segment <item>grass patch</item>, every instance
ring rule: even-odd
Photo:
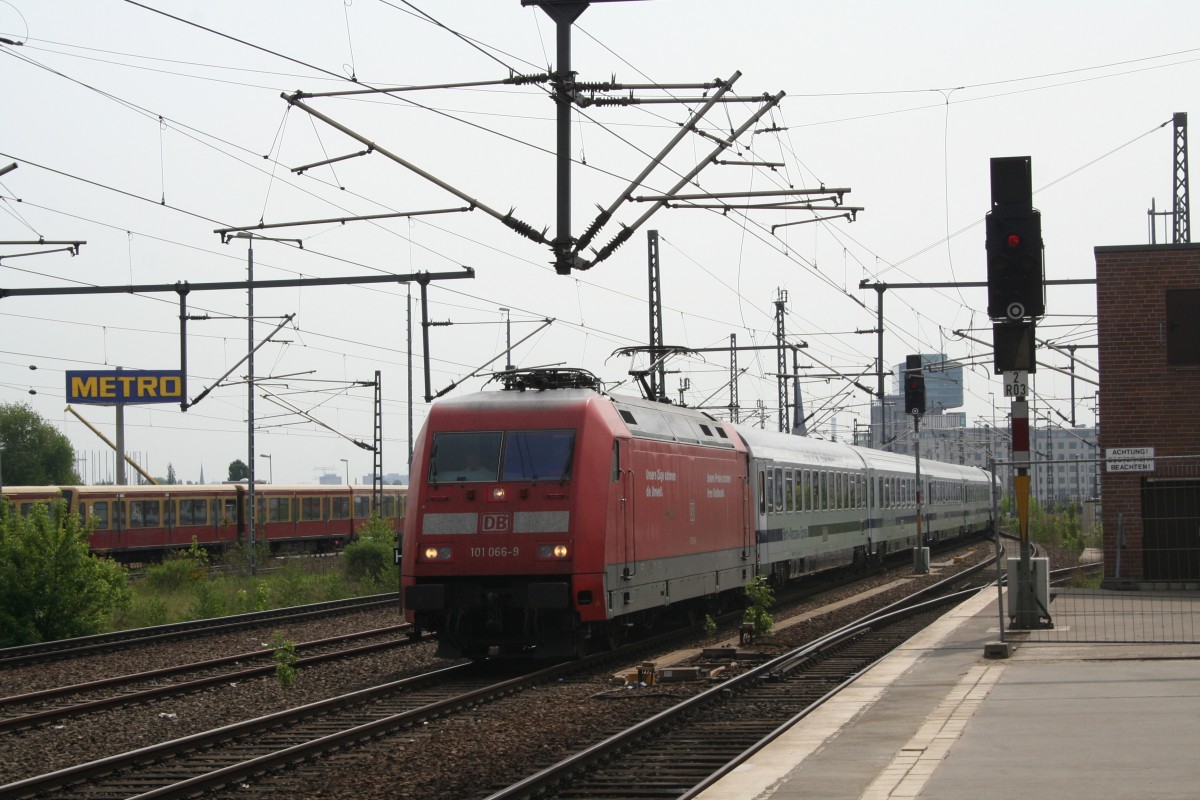
[[[254,554],[255,570],[250,573],[248,553],[238,549],[226,554],[220,565],[213,565],[203,549],[194,547],[168,557],[160,564],[148,566],[140,580],[132,581],[132,602],[112,619],[110,630],[136,628],[357,597],[398,590],[400,573],[391,556],[390,531],[373,530],[339,554],[326,557],[271,557],[265,549]]]

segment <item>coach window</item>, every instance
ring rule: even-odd
[[[331,498],[331,504],[330,519],[346,519],[350,517],[350,498],[345,496]]]
[[[269,499],[269,514],[268,518],[270,522],[276,522],[287,521],[290,519],[289,512],[289,502],[290,498],[285,497],[281,498],[277,497],[273,497]]]
[[[774,508],[776,512],[781,513],[784,511],[784,486],[783,469],[779,467],[774,468],[775,478],[774,503]]]
[[[371,510],[371,497],[364,495],[356,495],[353,499],[353,504],[354,516],[359,519],[369,519]]]
[[[758,485],[759,507],[759,514],[766,514],[766,492],[764,472],[760,470],[758,473]]]
[[[205,500],[199,499],[183,499],[179,501],[179,525],[183,526],[194,525],[207,525],[207,504]]]
[[[317,521],[321,520],[322,504],[322,498],[318,497],[303,497],[300,501],[301,506],[300,511],[300,519],[306,521]]]
[[[817,492],[818,496],[817,503],[817,507],[821,510],[828,510],[828,474],[824,471],[817,471],[817,477],[818,481],[817,486]]]
[[[772,513],[774,510],[774,470],[768,467],[765,471],[765,507],[766,513]]]
[[[138,500],[129,502],[129,528],[147,528],[158,527],[160,523],[160,506],[158,500]]]

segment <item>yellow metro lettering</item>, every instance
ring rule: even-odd
[[[88,398],[88,397],[97,397],[98,387],[96,376],[85,378],[78,376],[72,376],[70,393],[72,397]]]

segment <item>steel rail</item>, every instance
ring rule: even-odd
[[[609,761],[636,742],[645,738],[709,705],[727,701],[731,696],[795,669],[803,662],[860,636],[863,632],[954,601],[980,591],[982,586],[917,603],[911,601],[948,587],[992,565],[998,556],[993,556],[964,571],[921,589],[904,599],[869,614],[850,624],[773,659],[685,700],[554,765],[488,796],[485,800],[512,800],[529,797],[550,796],[554,786],[566,776],[587,769],[590,764]],[[802,716],[796,715],[720,769],[727,773],[779,735]],[[862,673],[857,673],[837,687],[842,689]],[[825,694],[818,703],[823,702],[836,694],[836,689]],[[811,713],[814,704],[800,714]]]
[[[47,721],[191,692],[213,685],[273,674],[278,667],[272,663],[109,696],[0,719],[0,733],[27,728]],[[96,681],[0,698],[0,705],[12,705],[42,701],[114,686],[128,685],[168,677],[186,672],[197,672],[235,663],[272,657],[274,651],[265,649],[257,651],[103,679]],[[299,657],[294,664],[298,668],[390,649],[416,645],[421,640],[406,638],[392,639],[329,652]],[[403,625],[312,641],[296,645],[297,649],[311,650],[350,641],[398,632],[411,626]]]
[[[71,657],[108,650],[120,645],[157,643],[272,624],[284,620],[293,621],[385,607],[399,604],[399,592],[387,593],[237,615],[133,629],[0,649],[0,669],[47,660]]]

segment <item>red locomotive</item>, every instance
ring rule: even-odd
[[[4,496],[19,512],[27,514],[34,503],[61,499],[93,529],[89,542],[92,551],[128,562],[152,560],[173,549],[185,549],[195,542],[212,553],[246,540],[248,487],[237,484],[185,485],[26,487],[5,487]],[[257,535],[269,542],[273,550],[288,552],[322,552],[335,549],[353,539],[356,530],[371,517],[372,487],[337,485],[297,486],[255,485],[255,527]],[[406,487],[384,486],[380,516],[398,530],[406,502]]]
[[[696,617],[760,573],[779,581],[834,566],[861,563],[918,543],[913,461],[900,456],[782,434],[746,431],[696,410],[600,392],[598,380],[582,370],[505,372],[506,389],[435,402],[415,444],[404,529],[401,589],[406,618],[420,630],[435,631],[443,654],[473,656],[529,654],[547,656],[579,654],[593,641],[616,644],[630,625],[651,625],[662,613],[678,611]],[[940,538],[989,526],[989,478],[979,469],[923,461],[922,482],[929,498],[922,538]]]

